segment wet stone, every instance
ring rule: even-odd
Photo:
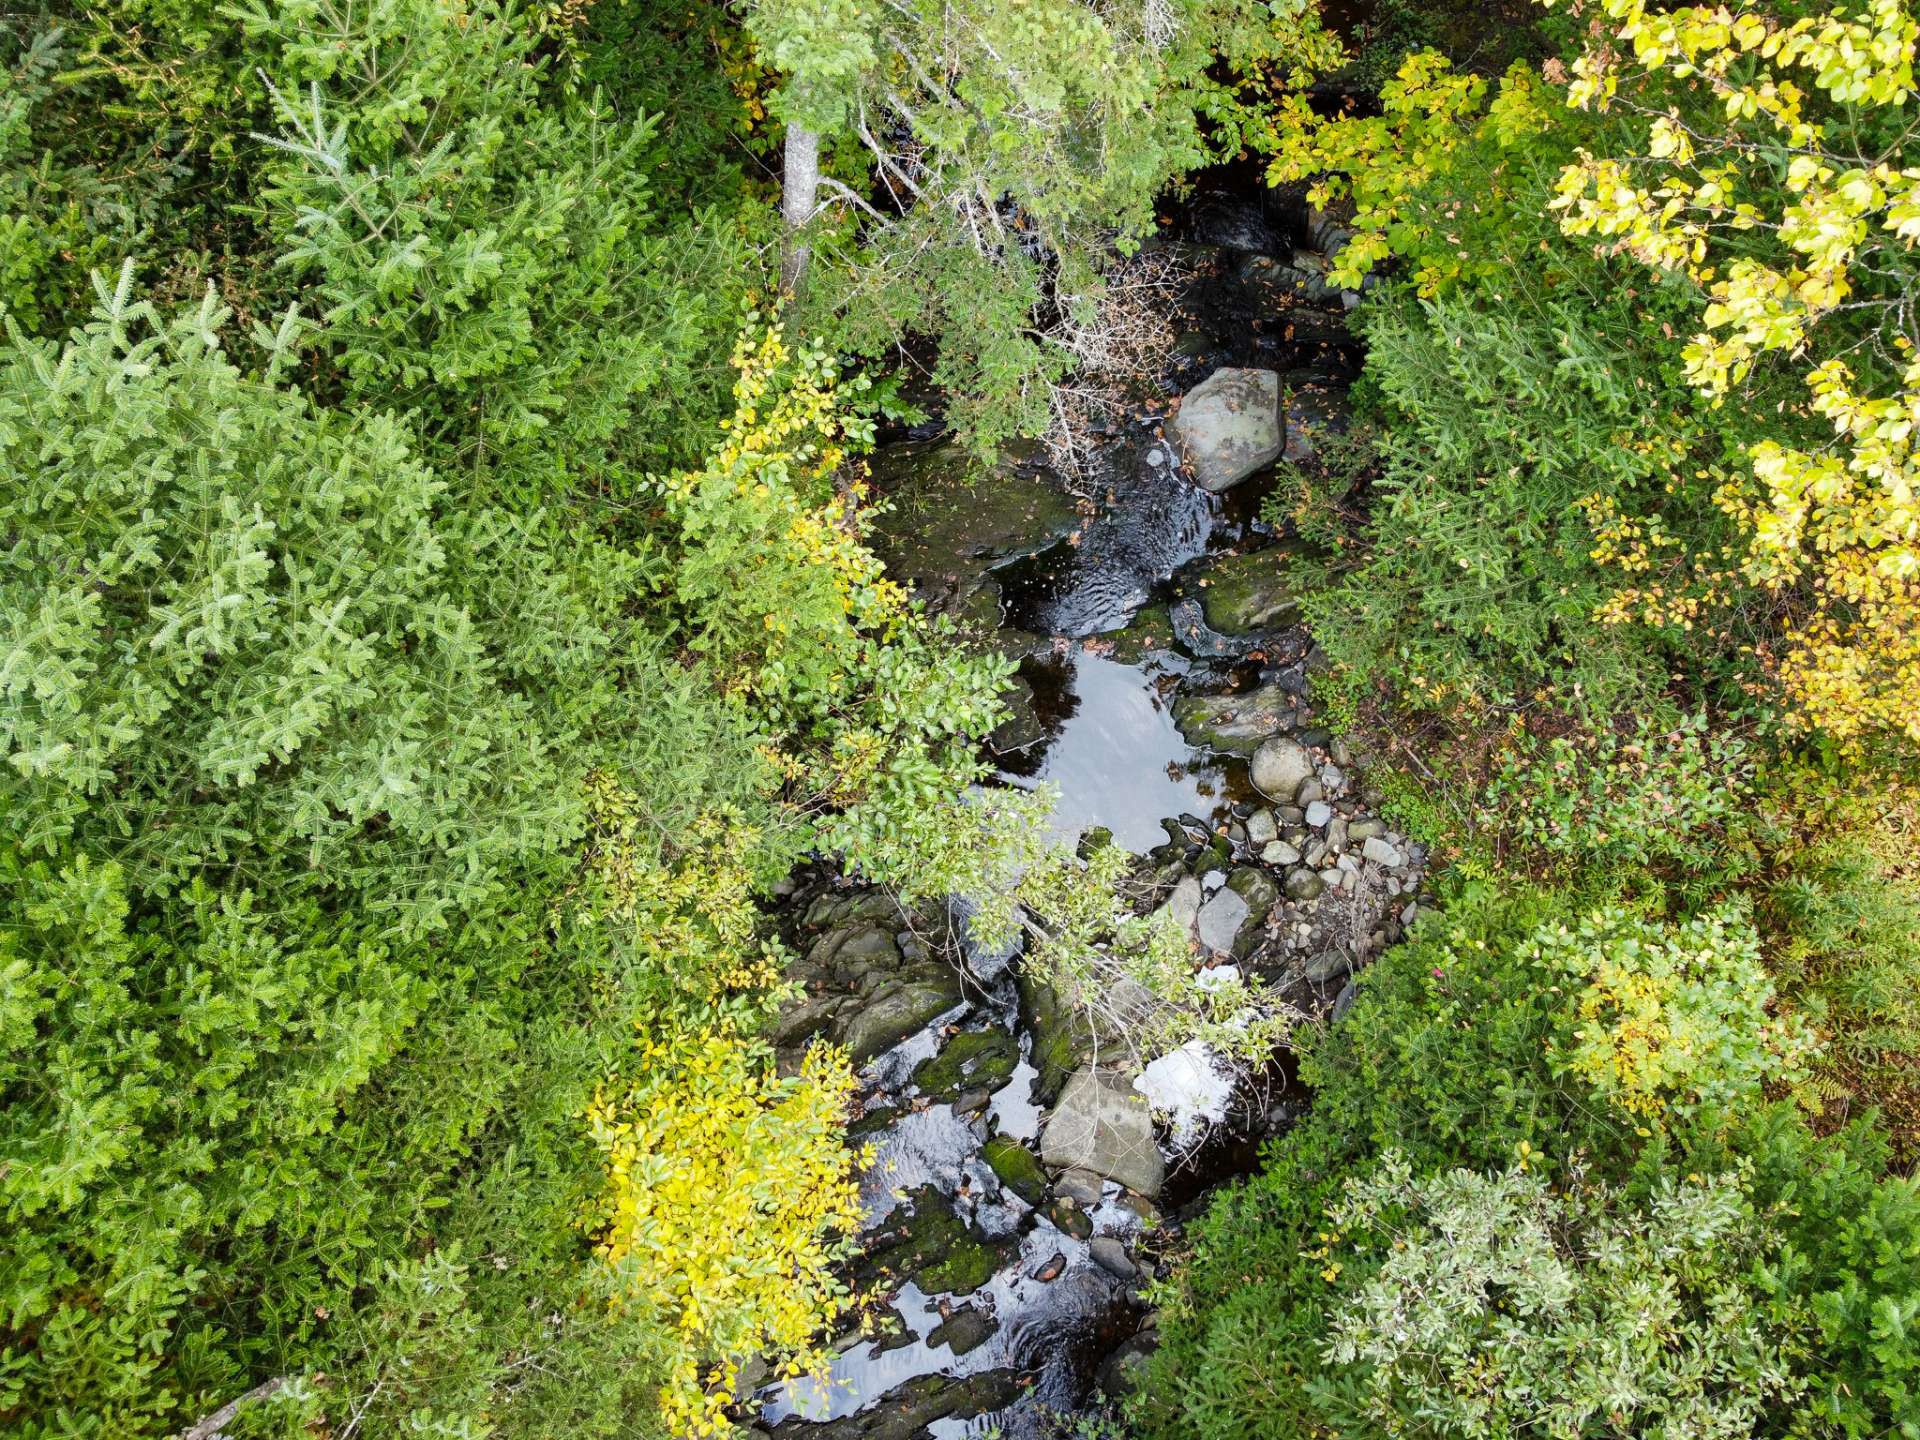
[[[855,1262],[856,1275],[865,1283],[912,1279],[927,1293],[969,1294],[989,1281],[1005,1261],[996,1245],[975,1235],[934,1186],[923,1186],[907,1195],[908,1210],[896,1210],[887,1225],[868,1237],[864,1251]]]
[[[948,1100],[968,1090],[992,1090],[1006,1083],[1018,1062],[1018,1045],[1013,1035],[1002,1029],[961,1032],[952,1036],[935,1056],[921,1063],[913,1072],[913,1083],[926,1095],[936,1100]]]
[[[1221,633],[1236,634],[1260,632],[1295,623],[1299,617],[1297,581],[1288,571],[1298,554],[1289,547],[1274,547],[1248,554],[1223,558],[1210,567],[1202,594],[1207,623]]]
[[[1262,741],[1289,727],[1297,701],[1277,683],[1239,694],[1215,695],[1182,695],[1172,703],[1173,720],[1188,743],[1223,753],[1249,755],[1259,748]]]
[[[1093,1232],[1093,1223],[1086,1211],[1068,1197],[1060,1196],[1045,1208],[1047,1217],[1060,1231],[1077,1239],[1086,1240]]]
[[[999,1329],[998,1322],[984,1311],[971,1306],[955,1309],[944,1321],[927,1335],[927,1344],[937,1347],[944,1345],[956,1356],[963,1356],[978,1348],[993,1336]]]
[[[957,976],[944,983],[935,979],[898,984],[884,989],[838,1023],[839,1038],[856,1065],[869,1060],[931,1022],[960,1000]]]
[[[1100,1267],[1122,1281],[1135,1277],[1137,1271],[1123,1244],[1116,1238],[1101,1235],[1090,1242],[1089,1249],[1092,1258]]]
[[[872,544],[893,575],[936,601],[993,564],[1038,552],[1068,534],[1079,520],[1069,497],[1041,471],[1006,462],[986,472],[958,444],[945,442],[932,445],[886,446],[873,457],[875,487],[892,502],[879,518]]]
[[[1046,1195],[1046,1175],[1037,1156],[1025,1146],[1007,1137],[999,1136],[987,1141],[983,1149],[983,1157],[1001,1184],[1030,1205],[1039,1205]]]

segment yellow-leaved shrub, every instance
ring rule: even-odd
[[[1568,99],[1575,105],[1630,114],[1638,134],[1626,158],[1585,153],[1562,173],[1555,202],[1564,230],[1695,285],[1701,296],[1701,327],[1683,351],[1688,380],[1716,404],[1737,391],[1767,353],[1786,355],[1805,368],[1802,417],[1829,434],[1821,444],[1766,438],[1745,448],[1746,470],[1716,497],[1746,536],[1742,578],[1785,605],[1784,637],[1772,659],[1794,720],[1855,749],[1878,734],[1920,744],[1920,465],[1914,442],[1920,415],[1920,357],[1914,353],[1912,297],[1920,276],[1920,158],[1906,114],[1915,93],[1914,56],[1920,25],[1902,0],[1791,18],[1767,4],[1655,7],[1642,0],[1600,0],[1589,45],[1573,67]],[[1638,589],[1617,609],[1659,611],[1658,594]],[[1709,591],[1728,599],[1724,576],[1702,575]],[[1648,616],[1690,623],[1691,612]]]
[[[634,1298],[654,1308],[675,1328],[682,1342],[661,1395],[662,1414],[675,1434],[701,1438],[729,1433],[725,1411],[735,1398],[739,1361],[754,1355],[774,1356],[789,1377],[821,1367],[815,1337],[851,1304],[849,1290],[834,1272],[858,1227],[861,1209],[853,1169],[858,1157],[844,1146],[841,1125],[856,1082],[842,1051],[819,1045],[808,1051],[797,1076],[780,1077],[765,1051],[723,1025],[696,1031],[670,1029],[641,1036],[634,1078],[598,1093],[588,1114],[592,1136],[605,1155],[609,1183],[589,1223],[601,1255],[626,1271]]]

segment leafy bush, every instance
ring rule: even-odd
[[[808,777],[833,765],[836,735],[882,708],[875,680],[939,672],[951,713],[924,731],[913,714],[878,735],[871,770],[946,786],[974,772],[967,722],[991,723],[993,669],[943,663],[936,637],[919,635],[905,669],[883,637],[859,640],[842,580],[872,561],[802,546],[767,551],[763,575],[831,602],[804,636],[845,673],[782,753],[786,693],[716,685],[731,649],[713,640],[706,665],[662,621],[704,613],[699,584],[662,609],[679,566],[698,574],[699,533],[641,554],[549,513],[511,511],[449,482],[392,413],[323,409],[284,384],[297,327],[257,331],[267,367],[250,375],[222,349],[219,305],[164,317],[123,279],[68,346],[19,338],[0,363],[0,608],[10,649],[0,688],[0,873],[6,880],[0,999],[10,1326],[0,1392],[33,1433],[168,1433],[269,1377],[301,1379],[275,1396],[292,1414],[508,1430],[643,1415],[683,1349],[646,1309],[573,1321],[618,1286],[592,1263],[578,1221],[606,1181],[580,1117],[595,1084],[645,1065],[629,1037],[641,1015],[689,1018],[765,992],[747,901],[810,843]],[[629,777],[628,874],[681,876],[690,894],[732,896],[667,926],[668,896],[651,896],[652,945],[596,914],[616,888],[581,852],[610,826],[593,774]],[[729,891],[701,885],[700,846],[728,852]],[[855,783],[844,798],[881,808],[900,792]],[[516,1357],[538,1352],[542,1380],[519,1387]],[[666,955],[672,936],[698,934],[706,953]],[[803,652],[792,673],[827,671]]]
[[[1757,892],[1756,916],[1768,934],[1768,963],[1783,994],[1805,1014],[1824,1042],[1814,1066],[1813,1089],[1840,1115],[1879,1106],[1881,1122],[1892,1131],[1904,1159],[1920,1147],[1920,876],[1915,875],[1915,801],[1909,792],[1851,770],[1835,778],[1790,767],[1774,777],[1759,802],[1759,822],[1766,847],[1766,875]]]
[[[815,1336],[845,1308],[848,1296],[830,1266],[849,1251],[862,1216],[841,1127],[856,1081],[842,1054],[818,1045],[808,1051],[797,1077],[775,1078],[768,1058],[725,1030],[673,1031],[644,1040],[636,1077],[622,1089],[598,1096],[588,1117],[596,1142],[605,1152],[610,1184],[593,1223],[601,1253],[624,1270],[635,1295],[672,1323],[679,1350],[661,1398],[664,1415],[675,1432],[702,1437],[732,1433],[723,1411],[733,1402],[738,1369],[730,1359],[712,1385],[703,1383],[702,1366],[716,1357],[783,1356],[788,1376],[823,1362],[809,1350]]]
[[[1614,910],[1603,910],[1572,926],[1537,931],[1528,948],[1529,958],[1549,971],[1559,970],[1581,986],[1571,995],[1571,1034],[1555,1046],[1555,1063],[1630,1113],[1650,1119],[1670,1110],[1685,1115],[1707,1106],[1725,1111],[1775,1081],[1801,1080],[1813,1042],[1796,1019],[1772,1020],[1768,1013],[1774,991],[1759,959],[1759,939],[1741,905],[1730,905],[1672,927],[1656,927]]]
[[[1766,1104],[1757,1088],[1777,1068],[1750,932],[1730,914],[1665,927],[1611,913],[1562,927],[1552,891],[1466,886],[1444,916],[1368,967],[1347,1018],[1306,1039],[1300,1075],[1316,1092],[1309,1116],[1271,1148],[1262,1174],[1219,1195],[1192,1229],[1184,1269],[1162,1293],[1161,1345],[1133,1411],[1148,1436],[1250,1437],[1393,1433],[1412,1419],[1463,1433],[1613,1434],[1603,1398],[1642,1409],[1639,1434],[1724,1405],[1739,1434],[1792,1434],[1832,1422],[1857,1435],[1915,1414],[1919,1350],[1906,1324],[1920,1287],[1920,1210],[1911,1180],[1883,1179],[1884,1145],[1864,1130],[1819,1140],[1792,1107]],[[1608,1100],[1620,1085],[1564,1062],[1588,1042],[1616,1054],[1586,990],[1610,964],[1641,975],[1686,946],[1718,956],[1683,1005],[1701,1026],[1701,1057],[1683,1057],[1694,1104],[1670,1105],[1658,1127]],[[1588,1376],[1592,1385],[1557,1383],[1542,1397],[1570,1409],[1530,1409],[1528,1376]],[[1563,1279],[1556,1307],[1542,1289]]]
[[[1681,555],[1688,576],[1677,586],[1629,581],[1632,604],[1684,615],[1692,604],[1734,605],[1745,591],[1782,607],[1773,667],[1789,719],[1855,749],[1885,737],[1920,746],[1920,562],[1911,503],[1920,465],[1912,431],[1920,381],[1906,312],[1917,273],[1911,249],[1920,229],[1920,184],[1906,108],[1915,93],[1914,54],[1920,26],[1907,6],[1890,0],[1813,15],[1792,4],[1754,7],[1732,20],[1723,10],[1691,5],[1651,14],[1641,0],[1605,0],[1572,65],[1569,102],[1607,112],[1618,98],[1635,121],[1603,151],[1582,154],[1561,173],[1552,205],[1568,235],[1596,238],[1633,257],[1694,302],[1683,353],[1686,381],[1718,404],[1731,393],[1752,407],[1757,387],[1748,382],[1770,354],[1793,358],[1800,387],[1764,434],[1742,447],[1716,501],[1740,527],[1738,548]]]
[[[1369,1278],[1346,1289],[1330,1320],[1324,1354],[1336,1369],[1312,1388],[1328,1423],[1349,1432],[1395,1432],[1412,1421],[1427,1432],[1460,1437],[1679,1433],[1734,1436],[1752,1434],[1769,1409],[1798,1399],[1806,1384],[1795,1372],[1811,1322],[1803,1308],[1775,1308],[1753,1278],[1753,1267],[1779,1246],[1778,1234],[1754,1210],[1737,1174],[1662,1182],[1642,1208],[1575,1172],[1556,1188],[1523,1164],[1489,1176],[1459,1169],[1416,1180],[1403,1157],[1389,1152],[1373,1172],[1353,1181],[1328,1218],[1332,1273],[1351,1263]]]
[[[1616,865],[1673,862],[1690,871],[1726,871],[1732,862],[1726,829],[1737,825],[1751,794],[1752,766],[1747,745],[1737,736],[1709,730],[1703,713],[1662,725],[1643,717],[1631,732],[1580,733],[1537,742],[1521,730],[1484,787],[1475,819],[1481,827],[1554,859],[1600,870]]]

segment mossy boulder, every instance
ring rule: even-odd
[[[1018,1062],[1018,1047],[1015,1038],[1004,1030],[964,1031],[951,1037],[936,1055],[920,1064],[913,1073],[913,1081],[924,1094],[937,1101],[950,1101],[965,1091],[980,1089],[994,1090],[1007,1083]]]
[[[893,1212],[886,1227],[868,1236],[865,1249],[855,1262],[856,1277],[864,1284],[913,1280],[928,1294],[968,1294],[986,1284],[1008,1259],[1000,1245],[974,1232],[957,1214],[936,1187],[927,1185],[909,1193],[906,1204]]]
[[[1139,665],[1155,657],[1172,654],[1175,649],[1175,639],[1168,607],[1163,604],[1154,604],[1139,610],[1125,628],[1104,638],[1111,647],[1108,653],[1111,659],[1122,664]]]
[[[983,1149],[983,1157],[1002,1185],[1031,1205],[1039,1205],[1045,1196],[1047,1188],[1046,1173],[1037,1156],[1025,1145],[1009,1137],[997,1136],[987,1141]]]
[[[1266,738],[1287,729],[1294,721],[1299,700],[1275,682],[1238,694],[1208,695],[1183,695],[1175,700],[1172,710],[1173,721],[1189,744],[1219,752],[1250,756]]]
[[[1300,618],[1299,550],[1291,546],[1276,546],[1246,554],[1221,558],[1208,569],[1200,594],[1208,626],[1225,634],[1249,634],[1293,624]]]
[[[983,468],[958,445],[950,442],[889,446],[874,457],[872,468],[876,487],[890,506],[877,520],[872,543],[892,575],[933,600],[967,606],[976,592],[976,580],[988,569],[1046,548],[1071,532],[1079,518],[1068,495],[1041,469],[1014,461]]]

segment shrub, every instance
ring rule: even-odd
[[[1578,732],[1538,742],[1520,730],[1483,789],[1475,818],[1481,827],[1560,862],[1598,871],[1618,866],[1672,862],[1687,871],[1726,871],[1730,865],[1728,828],[1737,828],[1751,793],[1753,767],[1746,744],[1736,736],[1710,730],[1702,713],[1662,725],[1643,717],[1631,731]]]
[[[1670,1110],[1686,1115],[1707,1107],[1725,1110],[1754,1095],[1770,1082],[1802,1080],[1813,1041],[1796,1018],[1775,1020],[1768,1015],[1774,991],[1759,959],[1759,940],[1742,906],[1729,905],[1671,927],[1659,927],[1609,908],[1585,917],[1575,927],[1559,926],[1536,932],[1528,947],[1529,957],[1547,972],[1560,971],[1580,986],[1571,996],[1570,1032],[1555,1045],[1555,1063],[1631,1114],[1650,1119]]]
[[[808,1051],[797,1077],[777,1079],[769,1058],[723,1029],[675,1030],[641,1039],[632,1082],[596,1097],[588,1122],[608,1165],[609,1186],[591,1223],[601,1253],[620,1267],[633,1295],[662,1315],[677,1337],[678,1351],[662,1394],[662,1410],[674,1432],[698,1436],[730,1434],[723,1410],[733,1402],[738,1359],[765,1354],[783,1357],[787,1376],[826,1362],[809,1347],[849,1301],[831,1266],[850,1250],[862,1216],[851,1154],[841,1141],[846,1105],[857,1084],[843,1055],[818,1045]],[[708,1384],[702,1371],[717,1358],[725,1360]]]
[[[1766,1103],[1758,1086],[1782,1071],[1751,930],[1735,911],[1665,926],[1607,911],[1566,927],[1555,917],[1567,899],[1545,890],[1475,884],[1362,974],[1354,1007],[1339,1024],[1305,1035],[1300,1074],[1316,1091],[1308,1117],[1270,1147],[1262,1173],[1219,1194],[1191,1228],[1182,1270],[1160,1291],[1162,1344],[1132,1411],[1147,1435],[1210,1439],[1392,1433],[1413,1422],[1462,1433],[1612,1434],[1608,1398],[1637,1415],[1632,1434],[1719,1416],[1703,1433],[1802,1434],[1831,1422],[1862,1437],[1916,1413],[1920,1351],[1907,1332],[1920,1286],[1920,1209],[1911,1180],[1883,1178],[1885,1143],[1863,1128],[1821,1140],[1793,1107]],[[1610,989],[1588,993],[1596,974],[1651,975],[1689,957],[1659,990],[1677,999],[1684,1023],[1647,1048],[1607,1028]],[[1667,1102],[1658,1126],[1616,1103],[1625,1094]],[[1688,1025],[1701,1037],[1685,1056],[1671,1053]],[[1611,1062],[1634,1056],[1629,1093]],[[1603,1063],[1591,1074],[1576,1060],[1583,1046]]]
[[[1403,1156],[1389,1152],[1372,1172],[1353,1181],[1328,1218],[1332,1275],[1352,1263],[1366,1279],[1342,1287],[1322,1353],[1334,1368],[1311,1385],[1325,1424],[1349,1431],[1394,1432],[1412,1423],[1428,1433],[1462,1437],[1640,1434],[1748,1435],[1771,1409],[1799,1399],[1808,1317],[1803,1308],[1772,1308],[1750,1271],[1780,1243],[1732,1174],[1662,1183],[1643,1207],[1575,1172],[1556,1188],[1523,1165],[1490,1176],[1460,1169],[1416,1180]]]
[[[1907,106],[1914,93],[1914,50],[1920,23],[1896,0],[1812,15],[1786,4],[1729,12],[1697,5],[1652,12],[1641,0],[1606,0],[1572,67],[1571,103],[1633,115],[1628,131],[1564,168],[1553,204],[1566,231],[1629,255],[1694,300],[1683,353],[1687,380],[1717,405],[1731,393],[1753,407],[1755,374],[1771,354],[1790,358],[1803,386],[1763,435],[1743,446],[1716,499],[1741,530],[1739,550],[1682,556],[1694,572],[1676,584],[1630,582],[1629,603],[1678,615],[1693,603],[1730,604],[1741,587],[1772,598],[1786,610],[1772,657],[1789,718],[1853,748],[1879,736],[1920,744],[1920,564],[1910,499],[1920,472],[1911,425],[1920,385],[1906,316],[1920,208]]]
[[[1907,790],[1851,768],[1834,777],[1785,766],[1771,780],[1757,807],[1767,866],[1757,892],[1756,917],[1768,936],[1767,962],[1783,995],[1807,1016],[1824,1041],[1811,1086],[1838,1116],[1877,1106],[1905,1159],[1920,1147],[1920,877],[1914,869],[1915,800]]]

